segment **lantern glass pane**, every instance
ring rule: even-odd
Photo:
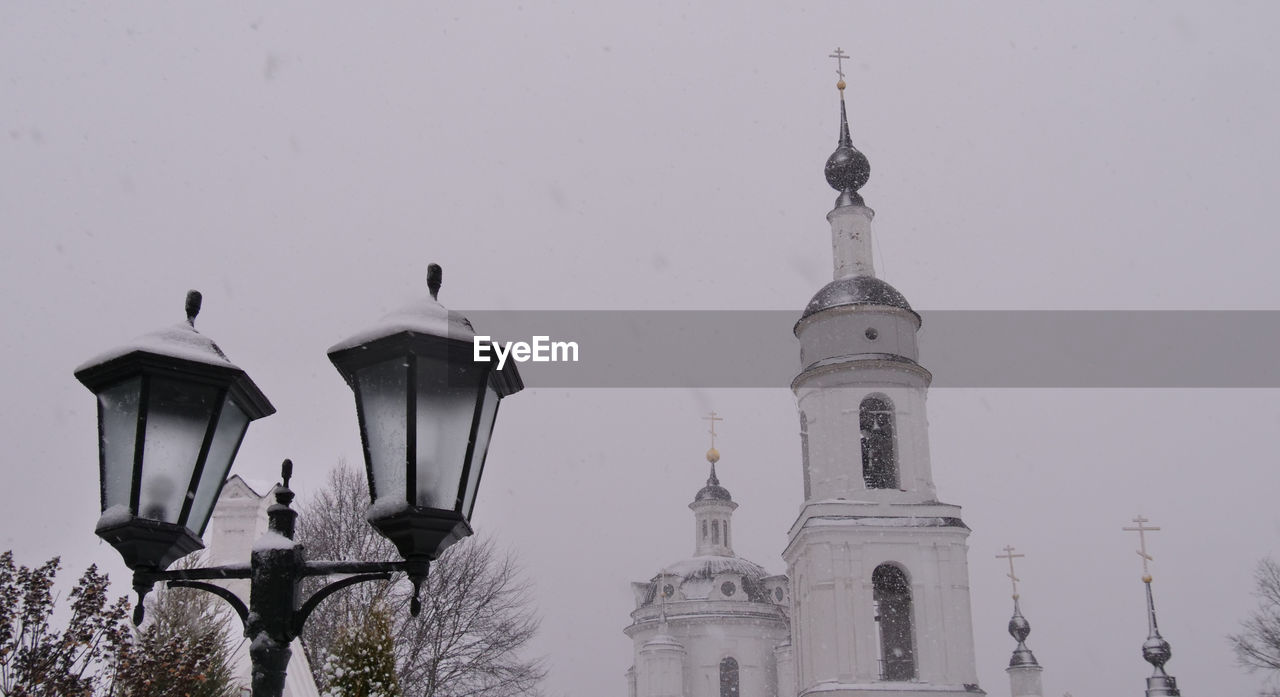
[[[137,516],[176,524],[187,496],[196,463],[211,421],[219,390],[215,387],[156,377],[152,378],[148,401],[142,477]]]
[[[469,521],[475,502],[475,495],[480,479],[494,423],[499,402],[499,398],[497,393],[491,386],[486,388],[472,457],[471,468],[468,475],[463,503],[462,513]]]
[[[417,368],[416,421],[416,505],[456,511],[461,511],[462,474],[481,382],[487,372],[488,364],[451,363],[443,357],[419,356]]]
[[[114,506],[130,507],[132,476],[136,444],[141,377],[133,377],[104,390],[98,394],[102,475],[102,507],[104,511]]]
[[[367,445],[372,487],[375,494],[375,502],[407,503],[406,479],[407,457],[407,399],[408,367],[404,358],[397,358],[361,369],[356,373],[357,391],[361,404],[362,424]]]
[[[195,494],[194,501],[185,526],[199,536],[203,534],[217,496],[224,482],[247,427],[249,419],[228,394],[225,399],[215,432]]]

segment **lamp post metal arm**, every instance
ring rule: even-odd
[[[201,580],[240,579],[248,579],[252,577],[251,564],[229,564],[220,566],[185,569],[177,569],[153,572],[135,572],[135,579],[152,582]]]
[[[243,626],[247,629],[248,617],[248,609],[243,600],[226,588],[212,584],[199,581],[183,580],[172,580],[167,582],[167,587],[186,587],[205,591],[214,594],[227,602],[237,614]]]
[[[370,562],[330,561],[307,561],[302,570],[303,576],[317,576],[341,574],[370,574],[375,573],[388,574],[392,572],[402,572],[408,570],[406,562],[400,561]]]
[[[295,635],[301,635],[305,623],[317,606],[331,594],[350,586],[365,582],[379,580],[389,580],[391,575],[390,570],[377,573],[368,573],[349,576],[333,582],[325,586],[316,592],[293,614],[293,631]],[[369,566],[377,566],[376,563]]]

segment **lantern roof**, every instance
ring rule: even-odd
[[[141,336],[126,343],[102,352],[79,365],[74,372],[77,379],[90,388],[113,381],[120,375],[135,370],[140,366],[156,367],[161,363],[174,360],[186,362],[190,369],[225,379],[230,376],[232,382],[251,406],[249,410],[252,418],[273,414],[276,410],[244,371],[230,360],[215,342],[195,329],[194,322],[201,306],[202,296],[197,290],[188,291],[186,302],[186,321]]]
[[[431,296],[417,299],[386,315],[367,328],[354,334],[330,347],[329,353],[349,349],[387,337],[406,332],[452,338],[470,342],[475,336],[471,323],[460,313],[451,312]]]
[[[419,297],[379,319],[375,324],[336,343],[327,352],[331,354],[350,349],[402,333],[423,334],[469,342],[474,339],[475,333],[470,321],[459,312],[450,311],[436,299],[440,284],[441,271],[438,265],[432,264],[429,271],[428,282],[431,292],[430,296]]]
[[[192,361],[227,368],[238,369],[214,341],[196,331],[192,325],[183,322],[136,338],[124,344],[102,352],[77,367],[76,372],[78,373],[135,352],[142,352]]]

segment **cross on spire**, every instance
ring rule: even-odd
[[[711,448],[715,449],[715,441],[717,434],[715,428],[717,422],[725,420],[721,417],[718,417],[717,412],[711,411],[709,416],[702,417],[702,419],[710,422],[710,429],[709,429]]]
[[[1137,523],[1137,527],[1124,527],[1123,530],[1137,532],[1140,539],[1140,549],[1137,553],[1143,560],[1143,580],[1149,584],[1151,578],[1148,567],[1148,562],[1154,559],[1147,551],[1145,539],[1145,533],[1152,531],[1159,531],[1160,527],[1149,527],[1144,524],[1151,521],[1140,515],[1134,518],[1132,522]]]
[[[1006,575],[1011,579],[1013,598],[1016,599],[1019,597],[1017,589],[1017,584],[1020,579],[1016,577],[1014,567],[1014,558],[1022,558],[1026,556],[1025,554],[1015,554],[1012,546],[1007,545],[1003,549],[1005,555],[995,555],[999,559],[1007,559],[1009,563],[1009,573]]]
[[[838,47],[833,54],[831,54],[827,57],[836,59],[838,65],[837,72],[840,79],[843,80],[845,76],[842,67],[842,61],[851,57],[843,52],[842,48]]]

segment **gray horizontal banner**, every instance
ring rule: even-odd
[[[923,325],[919,335],[920,363],[934,374],[934,387],[1011,388],[1280,388],[1280,311],[922,311]],[[784,311],[465,311],[479,335],[491,334],[493,340],[481,349],[497,355],[506,347],[508,363],[522,356],[519,369],[527,387],[568,388],[787,388],[800,369],[799,344],[792,332],[799,313]],[[527,351],[505,342],[527,343]]]

